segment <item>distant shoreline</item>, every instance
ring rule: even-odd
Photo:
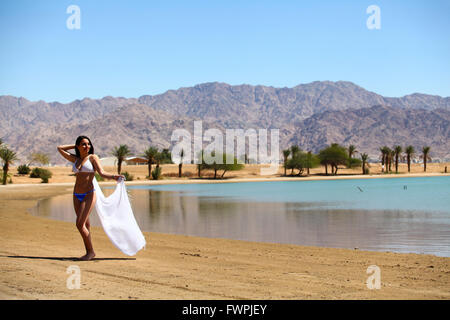
[[[441,177],[450,176],[450,173],[429,173],[421,174],[415,173],[417,174],[394,174],[358,175],[346,175],[312,176],[292,177],[286,176],[288,177],[246,178],[211,179],[204,178],[184,179],[171,179],[151,180],[129,181],[125,181],[126,185],[156,185],[179,184],[191,184],[214,183],[231,183],[254,182],[289,181],[307,181],[330,180],[355,180],[359,179],[396,178],[406,178],[429,177]],[[75,181],[71,182],[55,182],[46,184],[42,183],[29,183],[9,184],[5,186],[0,185],[0,190],[7,188],[35,186],[73,186]],[[115,185],[116,181],[99,181],[99,185]]]

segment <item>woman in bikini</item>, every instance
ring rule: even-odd
[[[73,199],[74,207],[77,216],[76,225],[83,239],[86,250],[86,254],[79,259],[85,261],[93,259],[95,255],[91,240],[89,216],[95,204],[96,198],[95,192],[92,181],[95,176],[96,170],[102,178],[115,180],[124,179],[124,175],[115,175],[104,172],[99,160],[98,156],[94,154],[94,148],[89,138],[85,136],[79,136],[76,141],[75,145],[66,145],[58,146],[57,149],[62,156],[73,163],[72,171],[76,174],[76,180],[74,188],[74,195]],[[76,155],[67,152],[71,149],[75,149]]]

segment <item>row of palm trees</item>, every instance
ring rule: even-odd
[[[227,155],[225,154],[218,155],[218,157],[224,160],[220,163],[214,162],[210,164],[207,163],[203,157],[204,152],[202,149],[199,155],[201,158],[201,163],[197,165],[198,171],[198,176],[201,177],[201,170],[204,169],[214,170],[214,178],[217,178],[217,173],[219,170],[223,170],[221,177],[222,179],[227,171],[233,171],[242,169],[243,165],[238,163],[235,157],[233,163],[226,163]],[[142,157],[147,160],[148,170],[148,177],[152,177],[152,165],[156,164],[156,170],[159,170],[160,164],[165,163],[172,163],[171,159],[171,155],[168,149],[164,149],[161,153],[155,146],[151,146],[143,152]],[[120,174],[123,161],[132,154],[128,146],[126,145],[121,145],[114,148],[112,154],[117,158],[118,174]],[[180,156],[181,160],[178,166],[178,176],[182,177],[183,158],[185,157],[185,151],[181,149]],[[212,155],[214,158],[214,151]]]
[[[405,147],[404,151],[404,155],[402,155],[403,149],[400,145],[395,145],[392,150],[388,146],[384,146],[379,149],[381,153],[382,171],[385,172],[392,172],[391,168],[393,160],[395,163],[395,172],[398,173],[398,165],[401,160],[406,161],[408,168],[409,173],[411,169],[411,162],[413,159],[416,152],[414,147],[410,145]],[[422,149],[422,155],[420,156],[423,160],[424,168],[424,172],[426,172],[427,166],[427,161],[431,161],[431,157],[429,156],[431,148],[428,146],[424,146]]]
[[[382,172],[392,172],[392,165],[394,160],[395,166],[395,172],[398,173],[398,169],[400,161],[406,161],[408,168],[408,172],[412,171],[411,170],[411,163],[416,153],[415,148],[411,145],[409,145],[403,149],[400,145],[395,145],[392,149],[386,146],[379,148],[381,154]],[[424,166],[424,172],[426,172],[427,166],[427,162],[432,160],[430,156],[429,156],[431,148],[428,146],[424,146],[422,149],[422,155],[420,156],[423,160]],[[368,160],[368,153],[362,153],[361,155],[363,174],[365,174],[366,170],[365,166]],[[351,158],[353,154],[357,153],[356,147],[353,144],[348,147],[349,154],[349,158]]]
[[[151,146],[145,150],[141,156],[147,160],[148,168],[148,177],[151,177],[152,169],[152,165],[156,164],[157,171],[161,163],[171,162],[171,158],[170,153],[168,149],[164,149],[160,152],[157,147]],[[128,146],[124,144],[117,147],[114,147],[112,155],[117,158],[117,163],[118,167],[117,169],[119,174],[121,173],[122,165],[123,161],[129,156],[133,154],[132,153]]]
[[[368,174],[368,168],[367,166],[369,158],[368,153],[360,153],[360,159],[353,157],[358,151],[353,144],[346,148],[335,143],[321,150],[316,156],[310,152],[306,153],[301,151],[299,147],[295,145],[282,151],[284,160],[284,175],[287,176],[287,169],[291,169],[291,175],[293,175],[294,169],[298,169],[299,176],[305,168],[309,176],[309,169],[316,167],[320,164],[325,167],[325,174],[328,174],[328,166],[330,166],[332,174],[337,174],[338,166],[343,164],[348,168],[352,168],[362,166],[362,174]],[[400,161],[406,161],[409,173],[411,169],[411,163],[416,152],[413,146],[410,145],[404,148],[404,155],[402,146],[396,145],[391,149],[386,146],[380,147],[381,154],[382,172],[391,172],[393,162],[395,162],[395,170],[398,174],[398,166]],[[422,148],[422,157],[424,165],[424,172],[426,172],[427,166],[427,161],[432,161],[429,155],[431,148],[426,146]]]

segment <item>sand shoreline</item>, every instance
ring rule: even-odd
[[[113,246],[100,227],[93,228],[92,235],[97,256],[95,261],[82,262],[75,259],[83,254],[83,244],[74,224],[30,215],[27,210],[35,205],[39,199],[72,192],[73,183],[10,185],[0,188],[0,236],[2,240],[0,250],[0,299],[7,299],[450,299],[450,258],[419,254],[366,251],[256,242],[144,232],[147,242],[147,249],[130,258],[124,255]],[[366,270],[372,264],[381,268],[381,290],[369,290],[366,285],[367,275]],[[78,265],[81,271],[81,288],[77,290],[67,289],[67,268],[72,265]],[[232,179],[219,182],[263,181],[267,179]],[[133,181],[126,184],[153,184],[148,181]],[[176,180],[161,180],[152,183],[176,183]],[[194,183],[191,179],[180,183]],[[290,182],[297,178],[287,178]],[[278,181],[271,178],[267,181]]]

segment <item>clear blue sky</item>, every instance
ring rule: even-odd
[[[417,92],[450,97],[450,1],[351,0],[309,1],[218,0],[160,1],[41,0],[1,0],[0,5],[0,95],[24,96],[28,99],[67,102],[86,97],[99,98],[106,96],[138,97],[144,94],[159,94],[168,90],[216,81],[232,84],[270,85],[276,87],[289,87],[318,80],[351,81],[371,91],[387,96],[401,96]],[[81,30],[70,30],[66,27],[67,7],[72,4],[79,5],[81,12]],[[367,7],[374,4],[381,8],[381,30],[370,30],[366,27]]]

